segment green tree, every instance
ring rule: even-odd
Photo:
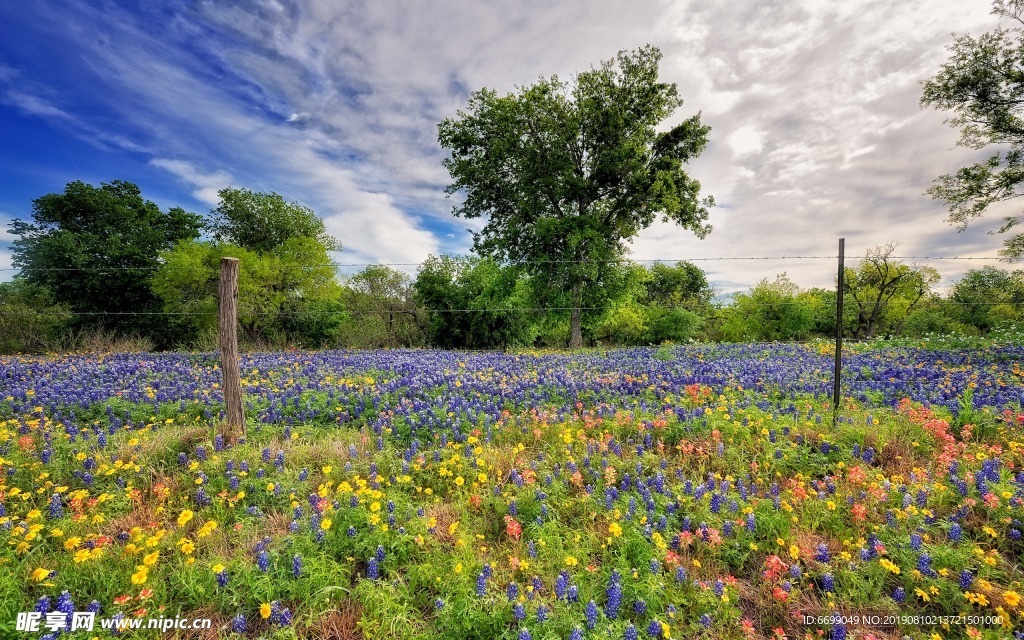
[[[762,280],[748,292],[736,295],[731,305],[723,309],[722,337],[728,341],[763,341],[794,340],[807,338],[815,324],[815,308],[817,301],[813,295],[804,292],[783,273],[773,281]]]
[[[954,112],[947,122],[961,131],[959,145],[973,149],[982,149],[991,145],[1002,145],[1008,150],[1004,153],[998,151],[986,159],[938,178],[928,192],[933,198],[945,201],[949,207],[949,220],[963,230],[970,221],[982,215],[994,204],[1024,195],[1024,120],[1021,113],[1024,105],[1024,0],[997,0],[993,5],[992,14],[1012,21],[1010,28],[1001,27],[977,37],[962,35],[948,47],[951,56],[936,75],[925,83],[921,105]],[[1024,257],[1024,233],[1008,237],[1001,253],[1010,260]],[[1021,216],[1006,217],[999,233],[1005,233],[1023,221]]]
[[[571,309],[570,347],[582,346],[582,308],[590,290],[599,288],[608,263],[624,256],[626,242],[661,216],[703,237],[711,230],[706,221],[712,198],[699,199],[700,185],[683,170],[683,165],[700,154],[706,146],[709,128],[701,124],[698,114],[659,133],[658,129],[682,103],[675,85],[657,80],[661,52],[648,45],[634,52],[620,52],[615,59],[577,75],[571,84],[552,77],[504,96],[485,88],[470,95],[468,109],[440,123],[438,141],[452,153],[444,162],[453,180],[446,193],[464,193],[464,200],[453,208],[454,215],[469,219],[486,218],[487,223],[474,238],[474,250],[485,256],[522,266],[533,278],[536,292],[568,296]]]
[[[219,191],[220,203],[211,213],[212,219],[210,227],[216,242],[230,244],[260,253],[273,251],[292,238],[310,238],[316,240],[329,251],[340,251],[342,247],[338,240],[328,234],[323,220],[316,215],[314,211],[297,203],[289,203],[276,193],[253,192],[249,190],[229,187]]]
[[[503,267],[488,258],[474,257],[431,256],[421,266],[414,283],[417,299],[425,310],[427,321],[427,334],[431,344],[445,348],[504,348],[529,344],[535,336],[535,315],[530,310],[532,294],[528,280],[515,267]]]
[[[1012,323],[1021,318],[1024,301],[1024,270],[1006,271],[989,265],[979,269],[970,270],[955,284],[949,297],[956,319],[963,323],[974,326],[983,332],[987,332],[1001,324]]]
[[[652,278],[646,285],[648,303],[669,307],[682,306],[696,310],[709,305],[714,293],[703,270],[691,263],[683,261],[670,265],[655,262],[649,269]]]
[[[78,314],[75,324],[98,326],[121,333],[139,332],[158,337],[163,329],[159,317],[133,314],[157,311],[159,304],[149,285],[151,275],[159,265],[158,256],[179,241],[197,238],[203,225],[201,217],[178,208],[163,212],[153,202],[143,199],[137,186],[129,182],[115,181],[95,187],[76,180],[67,184],[63,193],[48,194],[33,201],[32,222],[16,220],[10,226],[11,233],[19,237],[14,243],[14,266],[21,268],[26,283],[43,287],[52,293],[54,302]]]
[[[844,306],[849,303],[857,312],[853,330],[853,338],[872,338],[878,333],[899,334],[905,320],[913,309],[927,296],[940,277],[935,268],[919,265],[909,265],[895,260],[892,255],[897,245],[891,242],[867,251],[858,268],[846,268],[844,278]]]
[[[366,348],[395,347],[408,347],[420,344],[421,340],[420,320],[415,301],[411,278],[408,274],[386,266],[372,264],[347,280],[342,288],[341,302],[350,316],[343,329],[343,342],[348,345]]]
[[[237,246],[204,242],[184,242],[162,255],[163,263],[153,279],[153,290],[162,302],[164,311],[180,314],[173,319],[176,335],[210,343],[216,334],[218,323],[218,288],[221,257],[239,258],[239,277],[238,320],[243,339],[253,345],[273,345],[289,342],[309,347],[332,345],[342,318],[342,306],[338,301],[339,289],[325,249],[316,239],[296,237],[286,240],[275,252],[259,253]]]
[[[9,282],[0,283],[0,353],[7,354],[41,352],[49,347],[71,318],[71,314],[64,306],[55,304],[51,293],[41,286],[30,284],[22,276]]]

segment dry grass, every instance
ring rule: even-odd
[[[425,516],[428,518],[436,518],[435,536],[440,543],[448,547],[453,547],[457,536],[450,534],[449,529],[450,525],[459,519],[457,510],[453,505],[445,503],[437,503],[432,505],[425,510]]]
[[[206,428],[200,427],[174,428],[166,427],[150,432],[140,444],[135,447],[131,447],[124,443],[116,450],[115,454],[119,459],[126,460],[134,457],[142,466],[144,462],[149,462],[164,455],[169,451],[191,450],[196,445],[210,439],[210,431]]]
[[[315,638],[321,640],[361,640],[365,637],[358,625],[361,615],[361,610],[357,602],[345,599],[339,604],[337,609],[329,612],[299,630],[300,637]]]
[[[902,440],[896,440],[887,442],[878,455],[879,466],[888,476],[897,475],[907,477],[915,467],[928,467],[928,461],[920,458],[918,452],[909,441]]]

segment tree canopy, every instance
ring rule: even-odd
[[[977,37],[966,35],[957,38],[949,48],[951,56],[936,75],[925,83],[921,105],[954,112],[946,123],[961,130],[960,146],[979,150],[992,145],[1003,146],[1006,152],[998,151],[985,159],[938,178],[928,192],[933,198],[945,201],[949,207],[949,221],[964,229],[970,221],[982,216],[992,205],[1024,195],[1024,39],[1024,0],[996,0],[991,13],[1014,22],[1008,29],[1001,27]],[[1007,237],[1002,253],[1007,259],[1024,258],[1024,232]],[[1008,232],[1022,221],[1022,216],[1005,217],[1000,233]]]
[[[217,242],[230,244],[256,252],[270,252],[282,247],[291,238],[310,238],[319,242],[329,251],[340,251],[342,247],[339,241],[328,234],[323,220],[311,209],[297,203],[288,203],[276,192],[255,192],[245,189],[227,187],[218,192],[220,199],[219,205],[211,212],[212,220],[210,228]]]
[[[116,180],[97,187],[76,181],[67,184],[63,193],[47,194],[33,201],[32,221],[15,220],[10,227],[12,234],[20,237],[14,241],[14,266],[22,268],[22,276],[28,283],[44,287],[51,293],[55,302],[78,314],[78,324],[103,325],[106,329],[147,333],[155,318],[135,314],[154,310],[157,301],[149,286],[151,274],[159,266],[158,254],[171,248],[176,242],[199,237],[203,218],[176,207],[164,213],[155,203],[143,199],[139,187],[129,182]]]
[[[661,217],[704,237],[711,230],[706,221],[713,198],[700,198],[700,184],[683,170],[684,165],[704,150],[710,128],[701,124],[699,113],[659,133],[658,129],[682,104],[676,86],[657,80],[661,52],[650,45],[633,52],[622,51],[612,60],[579,74],[569,84],[553,76],[504,96],[485,88],[472,94],[467,109],[439,123],[439,143],[451,153],[444,163],[454,181],[446,188],[448,194],[463,193],[464,199],[452,209],[456,217],[487,219],[484,229],[474,235],[474,247],[481,255],[521,265],[538,280],[540,291],[569,292],[572,309],[570,347],[582,346],[580,308],[588,289],[599,287],[604,264],[623,257],[629,239]]]

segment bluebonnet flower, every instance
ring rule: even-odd
[[[385,559],[386,555],[385,551],[382,545],[378,545],[375,553],[375,557],[378,563],[383,563]]]
[[[487,577],[483,572],[478,575],[476,583],[476,595],[480,597],[484,596],[486,591],[486,585]]]
[[[47,596],[43,596],[38,599],[34,608],[34,611],[45,615],[51,611],[51,599]]]
[[[716,580],[713,587],[713,590],[716,596],[720,598],[724,595],[725,586],[722,580]]]
[[[367,575],[369,579],[373,580],[377,580],[379,577],[379,567],[376,558],[371,558],[368,563],[367,568]]]
[[[260,571],[264,573],[268,572],[269,564],[269,557],[266,551],[260,551],[257,557],[257,564]]]
[[[658,620],[654,619],[649,624],[647,628],[648,635],[652,638],[658,638],[662,637],[662,628],[661,624]]]
[[[959,580],[959,585],[961,590],[966,590],[970,589],[974,579],[974,577],[971,571],[965,569],[960,573]]]
[[[835,589],[834,584],[834,579],[832,575],[827,573],[822,576],[822,590],[826,592],[834,592]]]
[[[621,605],[622,591],[619,581],[619,574],[614,569],[609,579],[609,583],[606,588],[607,602],[605,609],[605,615],[611,620],[615,620],[618,614],[618,610]]]
[[[586,624],[588,629],[593,629],[596,625],[598,618],[598,608],[596,604],[593,600],[590,600],[586,606],[585,609]]]
[[[924,576],[935,578],[937,574],[935,570],[931,566],[932,559],[929,554],[923,553],[918,557],[917,568]]]
[[[445,601],[441,598],[437,598],[434,604],[435,610],[441,610],[445,605]]]
[[[547,619],[547,610],[546,605],[540,604],[537,609],[536,615],[538,623],[544,623]]]
[[[567,602],[575,604],[579,601],[578,591],[578,587],[574,584],[570,584],[567,590],[566,597]]]
[[[55,520],[63,517],[63,510],[61,496],[57,493],[53,493],[50,500],[49,507],[49,518]]]
[[[840,621],[833,625],[831,632],[831,640],[846,640],[847,636],[847,630],[844,624]],[[839,616],[837,613],[836,615],[837,619]]]
[[[815,556],[815,560],[822,563],[826,563],[830,562],[830,554],[827,546],[823,543],[819,543],[817,547],[817,551]]]
[[[216,574],[216,580],[219,587],[223,587],[227,586],[229,578],[225,568]]]
[[[905,601],[906,597],[906,593],[904,587],[896,587],[893,593],[892,597],[894,601],[901,604]]]
[[[297,578],[300,577],[302,568],[302,561],[300,556],[297,554],[292,557],[292,569],[293,577]]]
[[[954,542],[960,542],[962,538],[962,529],[960,525],[954,522],[950,527],[948,534],[949,539]]]
[[[509,601],[514,601],[518,596],[518,588],[515,582],[510,582],[506,589],[506,594]]]
[[[532,640],[532,637],[528,629],[524,628],[519,631],[518,640]]]
[[[627,627],[623,636],[624,640],[638,640],[639,636],[636,628],[631,622]]]
[[[516,621],[520,622],[524,620],[526,616],[525,610],[524,606],[520,603],[515,603],[513,606],[513,616]]]
[[[568,573],[564,571],[561,571],[556,578],[554,585],[555,595],[558,600],[564,599],[568,583]]]
[[[699,619],[699,623],[706,629],[710,629],[713,621],[711,615],[704,613]]]
[[[574,627],[573,631],[570,633],[569,640],[583,640],[584,636],[583,631],[580,627],[576,626],[578,627]]]

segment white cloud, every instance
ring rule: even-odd
[[[195,187],[192,194],[196,199],[212,206],[216,206],[219,202],[218,192],[225,187],[231,186],[232,176],[230,172],[222,170],[206,173],[201,172],[190,162],[182,160],[175,160],[163,158],[151,159],[150,164],[166,170],[174,174],[191,187]]]
[[[727,140],[735,155],[740,156],[759,153],[762,149],[763,145],[763,133],[752,126],[747,125],[735,130],[728,138]]]
[[[62,42],[90,67],[83,74],[91,95],[106,96],[118,127],[73,111],[74,100],[29,84],[0,91],[0,98],[27,113],[62,122],[111,146],[141,151],[188,186],[197,199],[213,205],[217,189],[228,184],[273,191],[313,207],[345,245],[344,261],[411,262],[467,241],[447,237],[452,229],[480,228],[480,221],[453,220],[443,190],[448,181],[436,137],[436,123],[465,107],[468,92],[487,86],[503,93],[554,73],[564,78],[647,41],[663,49],[662,79],[676,83],[685,102],[674,121],[699,111],[712,129],[709,147],[690,169],[722,206],[711,213],[715,231],[703,242],[683,230],[659,224],[641,233],[633,245],[636,258],[832,254],[839,235],[847,235],[850,256],[894,238],[916,254],[962,250],[992,255],[1000,243],[983,225],[959,236],[946,222],[943,207],[923,194],[933,179],[968,162],[975,154],[953,147],[958,135],[943,124],[944,114],[919,109],[920,81],[935,73],[946,58],[951,31],[979,33],[995,24],[984,3],[914,0],[899,4],[878,0],[841,3],[740,1],[735,3],[653,0],[625,3],[581,0],[515,7],[455,1],[349,4],[323,0],[245,0],[235,3],[200,3],[178,13],[156,40],[142,17],[83,4],[35,23],[61,30]],[[805,286],[829,284],[835,273],[831,262],[700,262],[721,282],[752,284],[783,271]],[[977,264],[941,263],[945,278]],[[91,24],[104,24],[108,45],[95,39]],[[0,66],[0,83],[15,76],[11,67]]]

